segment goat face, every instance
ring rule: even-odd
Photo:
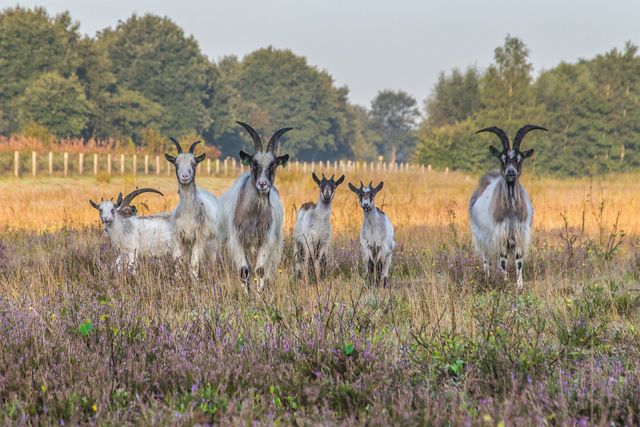
[[[240,150],[240,156],[242,160],[242,164],[251,166],[250,167],[252,183],[256,189],[261,194],[268,194],[275,182],[275,174],[277,166],[285,166],[289,159],[289,155],[285,155],[276,157],[272,152],[259,152],[252,155]]]
[[[349,185],[350,190],[358,195],[360,205],[364,212],[368,212],[372,211],[375,207],[375,197],[378,192],[383,188],[384,183],[382,180],[374,189],[371,181],[369,185],[364,186],[362,182],[360,184],[360,188],[356,187],[350,182]]]
[[[137,189],[123,197],[123,193],[119,193],[115,204],[112,200],[102,201],[98,204],[89,199],[91,206],[100,211],[100,217],[103,224],[108,227],[115,221],[116,215],[118,215],[122,218],[128,218],[137,215],[137,208],[133,205],[130,204],[133,199],[142,193],[151,192],[158,194],[163,195],[160,191],[149,188],[143,188],[141,189]]]
[[[166,159],[175,166],[176,174],[178,180],[180,184],[187,185],[191,184],[195,180],[196,166],[206,158],[206,154],[196,156],[193,154],[195,147],[201,141],[196,141],[191,145],[188,153],[183,152],[179,143],[175,139],[171,138],[175,145],[178,151],[177,157],[174,157],[168,154],[164,154]]]
[[[115,203],[112,200],[102,201],[98,204],[90,200],[91,206],[98,210],[100,214],[100,218],[105,227],[109,227],[115,220],[117,207]]]
[[[519,129],[513,141],[513,146],[510,147],[509,139],[504,130],[495,127],[484,128],[475,133],[486,132],[491,132],[497,135],[501,140],[503,147],[502,151],[493,146],[489,146],[491,154],[500,159],[501,169],[501,173],[508,185],[514,185],[517,181],[522,171],[522,166],[524,159],[531,157],[534,153],[534,149],[530,149],[523,152],[520,149],[520,145],[525,135],[532,130],[541,130],[548,131],[544,128],[539,126],[529,124]]]
[[[283,134],[292,129],[290,127],[278,129],[272,136],[269,142],[266,150],[264,150],[260,137],[256,131],[248,124],[241,122],[237,122],[249,133],[253,140],[255,147],[255,154],[252,155],[240,150],[240,156],[242,164],[250,166],[252,182],[256,190],[261,194],[268,194],[270,191],[275,181],[275,174],[277,166],[286,166],[290,155],[277,156],[277,144],[279,139]]]
[[[313,171],[312,176],[314,181],[318,186],[320,190],[320,194],[322,202],[326,203],[330,203],[334,197],[336,188],[344,181],[345,176],[343,174],[336,182],[334,179],[334,175],[332,175],[330,179],[327,179],[323,172],[322,179],[319,179]]]

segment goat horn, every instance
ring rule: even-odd
[[[174,138],[172,137],[170,137],[170,140],[175,144],[178,154],[182,153],[182,149],[179,142]]]
[[[509,150],[509,140],[507,135],[504,130],[501,129],[497,127],[493,126],[493,127],[484,128],[480,130],[479,130],[475,133],[477,134],[481,132],[490,132],[496,134],[500,139],[502,143],[505,152]]]
[[[134,198],[139,195],[146,192],[152,192],[163,196],[165,195],[161,192],[157,190],[150,188],[140,188],[142,189],[137,189],[127,195],[124,199],[119,207],[119,208],[123,208],[129,205]]]
[[[527,124],[518,130],[515,137],[513,142],[514,148],[514,150],[519,150],[520,145],[522,141],[522,140],[527,133],[533,130],[540,130],[547,131],[549,130],[545,128],[540,126],[529,124]]]
[[[189,153],[193,153],[197,144],[198,144],[202,141],[199,140],[194,142],[193,142],[190,147],[189,149]]]
[[[261,139],[259,135],[255,130],[255,129],[246,123],[239,121],[236,122],[240,125],[249,133],[253,140],[255,147],[255,151],[258,152],[262,152],[263,148]]]
[[[268,144],[267,149],[268,153],[269,151],[275,154],[277,151],[277,144],[280,137],[285,133],[293,129],[292,127],[286,127],[284,128],[278,129],[271,137]]]

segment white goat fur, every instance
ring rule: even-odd
[[[262,289],[264,285],[275,273],[280,263],[284,245],[283,232],[284,210],[277,190],[274,185],[269,193],[268,198],[259,196],[251,184],[251,173],[247,172],[240,176],[226,192],[220,196],[223,217],[222,221],[227,251],[237,271],[244,267],[254,266],[253,272],[261,268],[264,272],[263,276],[258,278],[258,289]],[[242,195],[251,198],[254,203],[261,205],[257,211],[269,211],[271,219],[270,225],[263,236],[256,236],[256,244],[242,245],[240,233],[234,222],[237,214],[236,209]],[[259,161],[267,161],[264,157],[273,156],[269,153],[256,153],[255,158]]]
[[[124,269],[135,270],[137,259],[141,257],[160,257],[174,254],[175,241],[171,219],[171,213],[166,213],[148,216],[133,216],[125,219],[118,213],[112,201],[104,201],[99,204],[98,209],[107,234],[110,238],[111,246],[118,254],[116,261],[116,268],[119,272]]]
[[[522,272],[522,259],[527,254],[531,236],[531,228],[533,217],[533,208],[528,193],[517,181],[513,198],[509,199],[507,185],[499,171],[494,171],[481,178],[477,198],[472,197],[469,210],[473,244],[476,251],[482,257],[485,272],[488,273],[490,260],[499,260],[498,268],[503,271],[506,264],[506,256],[513,251],[516,261],[520,258],[520,265],[516,264],[517,274],[517,287],[523,287]],[[506,211],[506,215],[499,213],[498,209]],[[499,221],[496,220],[496,216],[503,218]],[[480,190],[486,185],[484,192]],[[517,219],[518,214],[523,220]],[[516,210],[522,211],[516,215]]]

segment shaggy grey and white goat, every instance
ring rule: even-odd
[[[519,181],[522,170],[523,161],[533,155],[533,149],[522,152],[519,147],[525,135],[532,130],[548,130],[542,127],[529,124],[519,129],[510,148],[509,138],[503,130],[496,127],[484,128],[475,133],[492,132],[500,138],[503,146],[502,151],[490,145],[490,152],[500,160],[500,170],[489,172],[480,179],[479,185],[470,199],[469,212],[473,244],[478,254],[482,259],[485,274],[489,275],[489,261],[499,259],[498,268],[506,277],[507,269],[507,256],[513,255],[517,272],[517,288],[523,287],[522,271],[523,267],[523,258],[527,252],[530,241],[533,216],[533,207],[528,194]]]
[[[333,175],[328,180],[323,173],[321,180],[312,172],[312,178],[319,188],[320,195],[317,203],[304,203],[298,211],[293,236],[297,260],[297,269],[299,276],[307,277],[309,263],[313,265],[313,275],[317,278],[326,276],[327,257],[329,256],[332,241],[331,208],[336,189],[344,180],[344,174],[336,182]]]
[[[137,196],[146,192],[151,192],[164,195],[157,190],[149,188],[142,188],[134,191],[123,198],[121,193],[115,203],[110,200],[102,201],[98,204],[90,200],[90,205],[99,211],[101,220],[110,239],[112,247],[117,251],[116,268],[120,272],[124,267],[134,271],[136,262],[139,257],[160,257],[173,254],[173,237],[170,212],[157,215],[143,216],[131,215],[131,201]]]
[[[289,158],[289,155],[277,156],[277,146],[279,138],[286,132],[292,129],[288,127],[277,130],[272,136],[265,150],[259,135],[249,124],[238,122],[252,137],[256,149],[253,155],[240,151],[241,162],[250,167],[250,171],[240,176],[229,189],[220,198],[224,215],[226,245],[228,253],[247,291],[248,291],[252,273],[257,277],[257,289],[261,290],[274,274],[280,262],[283,249],[283,220],[284,212],[278,192],[274,184],[277,166],[285,166]]]
[[[364,214],[363,223],[359,237],[360,243],[360,249],[362,261],[367,271],[367,280],[371,285],[379,286],[381,278],[384,286],[388,287],[388,274],[392,259],[393,250],[395,246],[394,237],[394,228],[385,213],[375,207],[375,195],[383,188],[384,182],[380,182],[374,189],[371,184],[364,186],[361,181],[359,189],[349,182],[349,188],[358,195],[360,205]]]
[[[177,260],[181,258],[188,260],[190,273],[194,280],[198,278],[201,261],[209,257],[213,261],[218,250],[220,235],[219,229],[221,222],[221,209],[218,199],[212,194],[204,190],[197,189],[195,179],[197,165],[205,159],[206,153],[195,157],[194,152],[196,146],[200,141],[192,143],[188,152],[184,152],[176,139],[170,138],[175,145],[178,153],[176,157],[165,154],[166,159],[175,166],[176,176],[178,181],[180,200],[178,205],[172,215],[172,225],[176,240],[174,256]]]

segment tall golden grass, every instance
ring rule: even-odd
[[[178,200],[176,180],[173,176],[148,177],[138,176],[100,177],[0,179],[0,223],[9,228],[38,231],[54,231],[63,227],[78,228],[98,223],[98,216],[87,200],[116,197],[118,192],[125,193],[139,187],[154,187],[165,193],[164,198],[153,195],[143,195],[137,200],[145,214],[174,209]],[[333,206],[332,222],[337,233],[354,233],[360,225],[361,213],[354,195],[348,189],[346,182],[351,181],[355,183],[384,180],[386,185],[377,198],[377,205],[389,215],[400,235],[406,230],[414,230],[417,226],[432,229],[445,228],[452,224],[458,225],[462,231],[467,229],[467,204],[479,177],[458,173],[389,173],[378,177],[368,173],[348,173],[345,184],[338,189]],[[610,225],[614,223],[619,213],[619,227],[629,234],[640,234],[640,188],[637,184],[640,174],[613,175],[594,178],[566,179],[530,177],[525,174],[523,183],[531,195],[535,209],[534,230],[558,230],[565,226],[564,216],[569,226],[581,227],[584,219],[586,232],[597,232],[598,224],[594,214],[599,204],[604,202],[605,206],[601,220]],[[285,169],[277,173],[277,186],[286,211],[285,228],[289,233],[295,221],[295,209],[304,202],[317,200],[318,190],[310,176]],[[197,185],[219,195],[232,184],[233,178],[219,178],[197,177]],[[406,238],[422,237],[410,231]]]

